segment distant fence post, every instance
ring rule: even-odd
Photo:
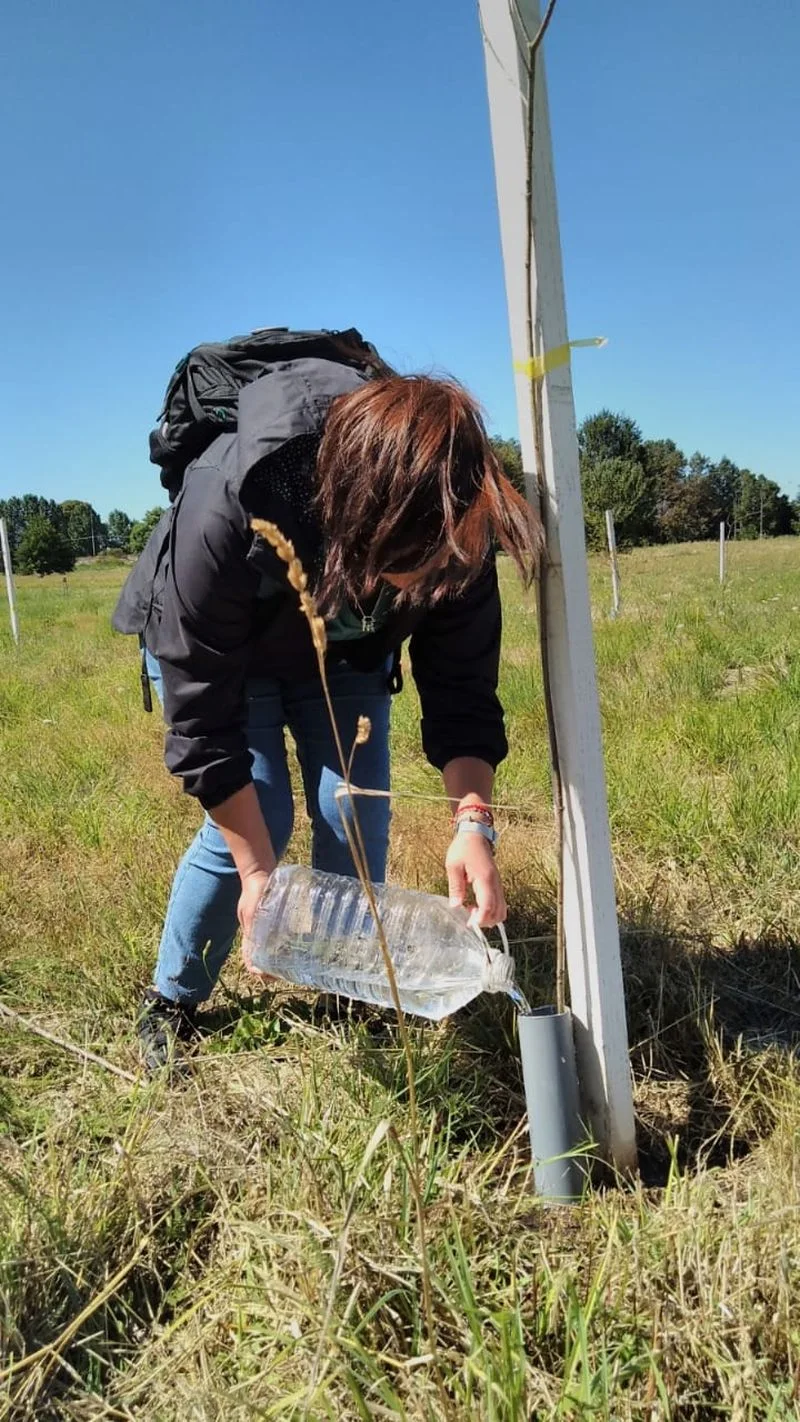
[[[724,584],[726,569],[726,526],[724,520],[720,522],[719,545],[719,580],[721,585]]]
[[[15,592],[7,528],[5,519],[0,518],[0,546],[2,550],[2,556],[9,606],[12,634],[17,648],[19,645],[19,631],[16,607]]]
[[[619,613],[620,607],[620,584],[615,531],[613,512],[606,509],[605,514],[606,529],[611,568],[612,594],[612,616],[616,617]]]

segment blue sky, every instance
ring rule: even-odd
[[[511,435],[516,422],[477,6],[466,0],[311,0],[287,5],[274,0],[139,0],[128,6],[106,0],[19,0],[4,14],[0,91],[3,210],[0,222],[3,328],[0,381],[3,434],[0,497],[22,492],[89,499],[103,516],[117,506],[134,516],[164,500],[146,445],[169,371],[190,345],[263,325],[358,326],[399,369],[444,369],[464,380],[483,401],[492,430]],[[796,66],[800,47],[800,8],[791,0],[681,0],[668,6],[645,0],[559,0],[546,50],[571,336],[606,335],[607,349],[577,353],[573,366],[578,417],[607,405],[635,416],[647,437],[672,436],[686,451],[729,456],[797,492],[800,175]]]

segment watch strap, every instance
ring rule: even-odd
[[[494,850],[499,838],[498,832],[492,827],[478,820],[470,820],[461,818],[457,823],[454,837],[463,834],[478,834],[487,840]]]

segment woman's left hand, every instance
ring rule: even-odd
[[[463,904],[470,885],[475,899],[473,922],[480,928],[491,927],[506,919],[507,908],[502,884],[490,843],[482,835],[462,833],[455,835],[449,847],[445,862],[447,871],[450,902],[453,906]]]

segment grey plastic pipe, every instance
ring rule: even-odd
[[[543,1007],[517,1017],[536,1191],[543,1201],[568,1204],[578,1202],[583,1195],[587,1177],[587,1163],[579,1148],[588,1138],[580,1116],[579,1093],[571,1013],[567,1010],[559,1014],[554,1007]]]

